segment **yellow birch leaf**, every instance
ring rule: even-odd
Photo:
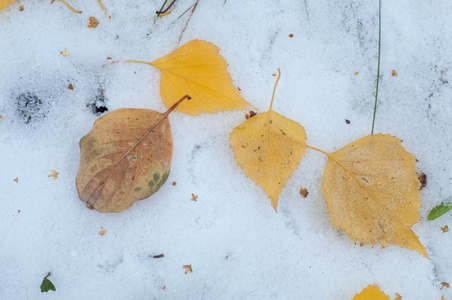
[[[236,127],[230,135],[230,145],[234,152],[236,160],[248,177],[252,178],[255,182],[261,186],[271,200],[271,203],[276,212],[280,192],[293,172],[298,166],[299,162],[305,153],[306,147],[306,134],[304,129],[300,124],[285,117],[273,111],[270,105],[270,111],[255,115]],[[274,96],[274,90],[272,100]]]
[[[390,297],[383,292],[377,285],[369,285],[368,287],[362,290],[360,294],[356,294],[352,300],[390,300]]]
[[[213,44],[202,40],[193,40],[164,57],[150,63],[128,60],[128,62],[134,62],[145,63],[160,69],[161,73],[161,82],[160,91],[163,102],[167,108],[171,107],[174,103],[174,99],[178,99],[188,93],[194,101],[184,102],[175,110],[192,115],[198,115],[203,112],[212,113],[219,111],[240,110],[251,107],[241,96],[237,88],[233,85],[232,80],[227,70],[228,64],[219,53],[219,49]]]
[[[326,200],[331,220],[336,229],[344,229],[352,241],[371,245],[380,244],[384,247],[393,244],[413,250],[428,258],[427,251],[410,228],[415,223],[419,221],[419,214],[420,200],[419,191],[420,183],[415,172],[416,159],[401,146],[401,141],[394,136],[378,134],[368,136],[351,143],[332,153],[323,152],[328,156],[328,160],[323,177],[322,190]]]
[[[17,0],[0,0],[0,10],[8,6]]]
[[[81,200],[100,212],[120,212],[130,207],[134,202],[148,197],[157,191],[166,181],[169,175],[172,155],[172,137],[169,122],[167,116],[188,95],[179,100],[164,114],[152,110],[142,109],[121,109],[113,111],[96,120],[90,133],[82,138],[80,142],[81,154],[80,165],[76,180],[77,191]]]

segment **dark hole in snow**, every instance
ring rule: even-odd
[[[95,98],[90,101],[87,105],[94,114],[98,116],[107,111],[108,111],[108,109],[106,103],[106,98],[104,95],[104,91],[100,89],[99,88],[98,93]]]
[[[37,97],[34,93],[26,92],[21,94],[16,98],[17,102],[17,111],[19,115],[25,122],[27,124],[29,123],[45,117],[48,112],[43,109],[43,104],[42,100]]]

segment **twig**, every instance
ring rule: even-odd
[[[156,11],[157,16],[160,16],[160,14],[163,14],[167,12],[172,6],[176,1],[177,0],[173,0],[171,4],[164,10],[163,9],[163,12],[161,8],[160,11]],[[166,0],[165,3],[167,2]]]
[[[184,15],[192,6],[193,8],[189,17],[185,25],[184,29],[183,29],[179,38],[178,42],[180,42],[183,35],[186,29],[193,14],[198,4],[199,0],[195,0],[197,1],[189,8],[179,17],[178,18],[178,19]]]

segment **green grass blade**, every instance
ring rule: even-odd
[[[378,49],[378,59],[377,76],[376,91],[375,96],[375,100],[373,116],[372,127],[371,134],[373,135],[374,130],[374,126],[375,122],[377,105],[378,95],[379,86],[380,72],[380,67],[381,39],[381,0],[379,0],[379,30]]]

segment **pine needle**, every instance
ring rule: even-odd
[[[375,102],[374,107],[373,118],[371,134],[372,136],[374,131],[374,126],[375,122],[377,105],[378,95],[379,86],[380,72],[380,60],[381,40],[381,0],[379,0],[379,32],[378,51],[378,58],[377,77],[376,89],[375,98]]]

